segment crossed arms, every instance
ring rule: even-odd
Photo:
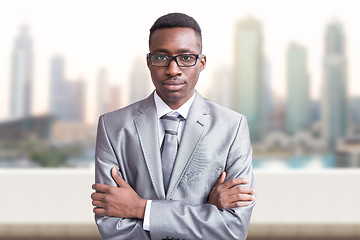
[[[245,239],[254,201],[255,191],[253,187],[251,163],[251,149],[246,147],[236,147],[250,144],[248,137],[238,134],[234,140],[228,155],[226,173],[223,172],[214,187],[209,192],[207,203],[194,205],[186,199],[170,200],[166,199],[158,200],[155,196],[152,200],[150,216],[150,232],[143,230],[142,221],[147,200],[139,195],[123,176],[113,166],[124,168],[118,160],[119,155],[115,154],[105,129],[103,119],[100,119],[97,138],[96,169],[97,181],[92,187],[97,191],[91,195],[98,227],[103,239],[163,239],[169,236],[181,239]],[[247,134],[247,123],[239,125],[238,132],[243,132]],[[249,181],[245,180],[245,176]]]
[[[99,215],[116,217],[121,218],[132,218],[143,219],[144,217],[146,202],[147,200],[142,198],[131,188],[129,184],[124,181],[119,174],[115,166],[112,169],[112,176],[118,186],[118,187],[97,183],[93,184],[92,187],[96,192],[92,193],[91,197],[92,199],[92,204],[94,207],[93,212]],[[248,180],[241,178],[234,178],[230,179],[225,182],[226,172],[223,172],[216,185],[215,185],[210,193],[208,203],[214,205],[219,209],[229,209],[237,207],[245,207],[251,205],[255,198],[254,199],[255,190],[252,188],[240,185],[249,183]]]

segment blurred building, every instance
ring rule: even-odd
[[[43,115],[45,116],[28,117],[16,120],[0,123],[0,141],[15,141],[38,140],[42,141],[43,140],[50,141],[53,143],[61,143],[70,144],[74,142],[85,142],[94,141],[95,132],[93,126],[85,124],[81,122],[69,122],[59,121],[52,116],[48,115]]]
[[[52,143],[59,144],[69,144],[81,142],[84,143],[91,142],[89,141],[94,142],[95,140],[95,134],[93,126],[91,125],[84,124],[83,122],[71,122],[55,121],[52,125],[51,131],[49,137]]]
[[[122,99],[123,91],[121,85],[112,84],[110,88],[108,94],[109,96],[109,100],[107,106],[107,112],[115,111],[116,110],[124,106]]]
[[[12,118],[20,118],[29,116],[31,114],[32,102],[33,76],[33,43],[31,38],[29,34],[29,30],[28,26],[24,25],[20,29],[19,34],[15,40],[12,56],[11,88],[10,114]]]
[[[63,120],[70,121],[84,122],[86,118],[86,84],[84,80],[80,78],[79,79],[72,81],[68,81],[66,84],[66,95],[67,99],[65,107],[66,107],[67,111],[68,109],[66,118]]]
[[[52,125],[55,120],[52,116],[41,116],[37,117],[28,117],[11,121],[0,123],[0,141],[20,141],[18,140],[25,141],[30,139],[41,140],[46,140],[50,138],[51,133]]]
[[[350,108],[350,123],[351,123],[348,131],[350,134],[350,136],[360,136],[360,97],[352,97],[354,98],[350,98],[349,102]]]
[[[312,100],[311,103],[311,124],[316,123],[321,121],[321,100],[317,99],[319,100]]]
[[[292,43],[288,48],[287,53],[287,57],[286,61],[287,65],[287,91],[286,120],[286,131],[291,134],[293,134],[299,131],[308,131],[310,128],[310,115],[311,111],[310,107],[309,86],[309,79],[307,67],[307,56],[306,49],[298,44]]]
[[[347,65],[345,47],[345,38],[342,25],[338,22],[334,22],[328,25],[325,36],[324,76],[323,101],[322,111],[323,137],[327,140],[329,148],[334,150],[338,139],[345,137],[347,129],[348,120],[347,98]]]
[[[65,67],[65,62],[62,56],[55,56],[51,59],[50,66],[50,114],[51,114],[60,118],[65,118],[67,109],[66,110],[65,106],[67,100],[64,94],[66,90]]]
[[[96,85],[96,102],[97,106],[96,121],[98,120],[99,116],[105,113],[113,111],[118,109],[124,106],[123,101],[124,96],[123,95],[122,86],[118,84],[110,84],[108,73],[105,69],[101,69],[98,74]]]
[[[151,79],[149,77],[148,68],[147,70],[145,56],[143,57],[138,57],[134,62],[130,72],[130,77],[129,88],[130,90],[129,103],[133,103],[147,97],[151,92],[153,88],[152,85]]]
[[[96,106],[97,104],[96,118],[97,118],[101,115],[107,112],[108,108],[109,100],[109,78],[108,73],[106,69],[101,69],[98,74],[96,82]]]
[[[266,60],[264,60],[264,85],[263,92],[264,112],[264,128],[266,132],[269,132],[273,130],[278,123],[273,121],[274,120],[273,115],[275,111],[275,98],[273,93],[271,89],[271,67],[269,62],[266,58]]]
[[[70,81],[66,79],[65,72],[65,62],[62,56],[55,56],[51,59],[50,70],[50,113],[56,117],[60,120],[65,121],[85,121],[85,112],[86,86],[85,82],[81,79],[74,81]]]
[[[339,143],[336,148],[336,167],[348,167],[359,168],[360,166],[360,138],[358,137],[354,137],[352,138],[348,138],[341,141],[339,141]]]
[[[269,124],[269,132],[276,131],[286,132],[285,131],[285,120],[286,116],[285,113],[286,105],[286,101],[283,99],[274,95],[273,98],[273,110],[270,114],[268,118]]]
[[[236,97],[237,111],[247,116],[249,125],[251,138],[253,142],[258,142],[262,139],[263,129],[264,101],[263,97],[264,85],[264,76],[263,72],[264,68],[263,45],[263,36],[261,23],[257,20],[250,17],[239,22],[236,27],[235,37],[235,75],[234,94]]]
[[[217,103],[228,108],[235,110],[236,108],[234,100],[233,91],[233,72],[231,68],[227,66],[222,66],[216,69],[215,69],[212,80],[212,85],[207,93],[208,98]]]

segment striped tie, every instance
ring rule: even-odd
[[[165,191],[167,191],[170,178],[173,168],[178,148],[178,141],[177,137],[179,124],[181,120],[186,120],[180,116],[171,116],[167,114],[163,116],[162,115],[161,120],[164,126],[165,133],[161,149],[161,159],[162,165],[163,179]]]

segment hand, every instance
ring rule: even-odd
[[[255,199],[254,194],[255,196],[255,190],[251,188],[244,186],[237,186],[240,185],[246,184],[250,181],[242,178],[235,178],[229,179],[224,183],[226,176],[226,172],[223,172],[220,177],[216,184],[210,193],[208,203],[215,205],[219,209],[228,209],[238,207],[243,207],[251,205],[253,200]]]
[[[123,218],[134,218],[143,219],[147,200],[139,197],[137,193],[131,188],[129,184],[124,181],[120,176],[115,166],[112,169],[112,176],[118,185],[118,187],[111,186],[98,183],[92,185],[92,188],[97,191],[91,194],[92,201],[92,205],[95,206],[93,210],[94,213],[99,215],[116,217]]]

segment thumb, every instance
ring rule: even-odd
[[[220,177],[217,182],[219,184],[221,184],[225,181],[226,177],[226,173],[227,172],[223,171]]]
[[[119,187],[123,187],[121,186],[125,184],[123,183],[126,183],[121,177],[117,170],[118,169],[114,166],[111,170],[112,174],[112,176],[115,181]]]

